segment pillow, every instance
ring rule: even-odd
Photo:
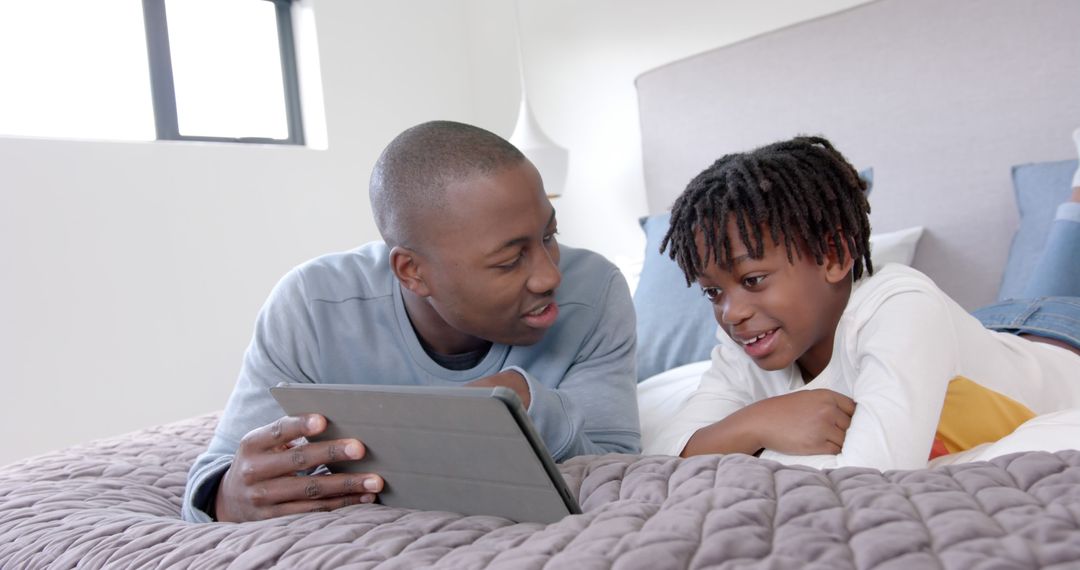
[[[646,249],[641,273],[633,298],[637,319],[637,373],[640,380],[687,363],[708,359],[715,342],[716,325],[711,305],[697,286],[687,287],[684,275],[676,263],[665,254],[659,254],[659,246],[669,227],[670,212],[641,218],[641,224],[646,236]]]
[[[891,232],[877,233],[871,233],[870,240],[871,258],[875,271],[889,263],[898,263],[910,266],[915,255],[919,240],[925,230],[921,225]]]
[[[1019,226],[1013,238],[998,295],[998,301],[1022,296],[1043,249],[1058,206],[1071,196],[1072,180],[1078,169],[1078,160],[1057,161],[1025,164],[1012,167],[1012,175],[1015,197],[1020,218]]]
[[[641,381],[638,385],[637,393],[642,441],[642,455],[665,454],[668,450],[659,447],[656,438],[664,426],[674,418],[683,404],[699,386],[701,377],[711,364],[709,359],[684,365]]]
[[[687,287],[683,274],[673,259],[659,253],[659,245],[669,226],[670,212],[643,217],[640,222],[646,236],[646,248],[640,276],[633,297],[637,320],[637,372],[639,381],[685,364],[708,359],[716,340],[717,326],[710,303],[704,298],[698,286]],[[871,235],[872,263],[877,269],[890,261],[910,265],[923,230],[920,226],[897,231]]]

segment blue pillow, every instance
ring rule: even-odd
[[[1078,167],[1077,159],[1017,165],[1013,167],[1012,174],[1015,196],[1020,218],[1019,228],[1013,238],[997,300],[1021,297],[1042,252],[1058,206],[1071,196],[1072,181]]]
[[[712,349],[716,344],[716,324],[711,306],[697,285],[687,287],[683,273],[674,260],[659,252],[659,245],[669,228],[670,212],[641,218],[640,223],[646,235],[646,250],[639,281],[633,297],[637,320],[637,364],[639,381],[664,371],[692,362],[708,359]]]

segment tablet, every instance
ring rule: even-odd
[[[281,384],[270,391],[288,416],[319,412],[329,421],[327,429],[312,441],[355,437],[365,443],[366,455],[363,459],[326,465],[333,472],[377,473],[385,479],[384,489],[379,495],[380,504],[413,509],[450,511],[467,515],[495,515],[519,522],[551,523],[581,511],[515,394],[510,388],[348,385],[337,384]]]

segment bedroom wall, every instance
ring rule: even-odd
[[[516,118],[518,96],[512,3],[501,0],[399,0],[389,1],[321,0],[313,4],[317,21],[329,150],[188,143],[129,143],[0,137],[0,384],[5,390],[0,429],[9,436],[0,450],[0,465],[33,454],[221,408],[231,388],[258,309],[274,282],[292,266],[319,253],[347,248],[376,237],[365,190],[370,167],[385,143],[405,126],[437,117],[471,122],[508,136]],[[647,0],[521,0],[522,33],[531,99],[543,127],[572,153],[566,195],[558,201],[563,242],[589,247],[613,257],[638,255],[643,242],[634,219],[645,212],[634,82],[636,74],[671,60],[859,3],[863,0],[777,1],[764,8],[750,2],[697,0],[669,4]]]
[[[365,191],[370,168],[384,144],[405,126],[436,117],[478,122],[480,114],[473,98],[467,44],[460,30],[468,25],[461,4],[434,0],[366,2],[319,0],[316,6],[330,150],[260,146],[187,143],[138,143],[0,138],[0,385],[4,387],[0,464],[48,450],[222,408],[231,388],[258,309],[276,280],[293,265],[322,252],[345,249],[376,237]]]
[[[778,0],[766,3],[730,0],[690,0],[675,2],[648,0],[520,0],[521,35],[529,97],[537,119],[548,135],[570,151],[569,173],[564,195],[554,203],[559,212],[561,241],[594,249],[616,260],[641,258],[644,238],[636,220],[647,213],[642,172],[640,128],[634,80],[638,74],[668,62],[789,25],[862,4],[868,0]],[[511,116],[516,115],[517,90],[516,67],[511,53],[474,48],[476,92],[482,107],[502,109],[509,104]],[[513,3],[502,0],[472,0],[472,19],[487,22],[476,25],[477,43],[513,42]]]

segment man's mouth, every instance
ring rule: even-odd
[[[530,327],[539,328],[547,328],[553,325],[558,314],[558,305],[553,301],[543,304],[524,314],[523,318]]]

